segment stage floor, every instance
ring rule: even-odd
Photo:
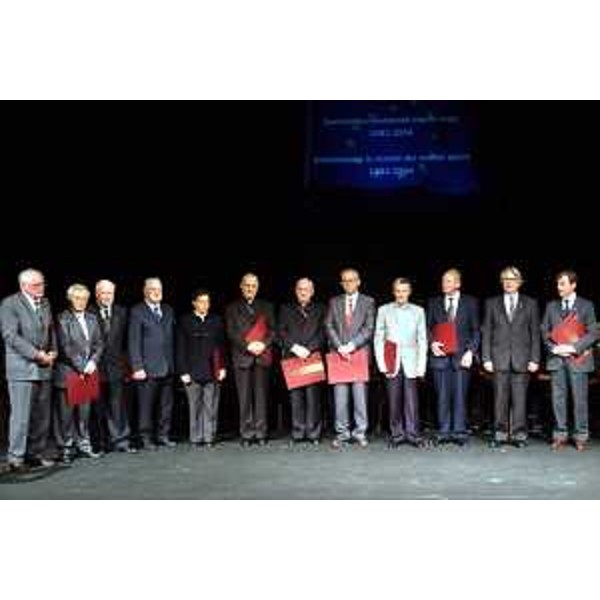
[[[142,453],[135,455],[111,454],[97,460],[77,460],[72,467],[37,471],[18,476],[5,473],[0,476],[0,499],[600,499],[600,443],[594,443],[586,453],[578,453],[572,448],[556,453],[551,452],[547,444],[536,440],[526,449],[490,450],[482,440],[474,439],[468,449],[449,447],[419,450],[403,446],[400,450],[387,450],[385,440],[375,439],[368,449],[351,448],[341,451],[331,450],[327,442],[318,447],[289,448],[285,439],[273,440],[267,448],[243,449],[234,441],[224,443],[212,450],[199,450],[182,443],[177,449]]]

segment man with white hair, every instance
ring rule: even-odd
[[[101,381],[101,397],[95,406],[99,420],[100,444],[104,451],[133,452],[137,451],[130,446],[130,430],[124,395],[124,384],[126,373],[125,340],[127,325],[127,309],[115,303],[115,296],[116,286],[111,280],[101,280],[96,283],[95,291],[96,301],[90,310],[95,314],[98,320],[104,343],[104,350],[99,365],[99,370]]]
[[[128,336],[128,348],[133,380],[137,383],[138,394],[139,436],[143,447],[147,449],[155,449],[159,446],[172,447],[176,445],[169,437],[171,429],[173,394],[174,356],[174,330],[175,320],[172,308],[163,302],[163,288],[160,278],[150,278],[145,281],[144,290],[144,301],[131,308]],[[155,404],[158,409],[159,421],[154,428],[153,415]]]
[[[42,273],[33,269],[27,269],[19,274],[20,291],[4,300],[0,309],[2,334],[6,351],[6,375],[8,382],[11,410],[9,429],[8,463],[11,470],[19,472],[25,470],[26,465],[47,467],[54,464],[44,457],[50,424],[50,405],[52,370],[57,356],[57,344],[50,305],[45,296],[45,281]]]

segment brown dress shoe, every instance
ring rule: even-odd
[[[576,449],[578,452],[582,452],[587,450],[588,446],[587,442],[583,441],[576,441],[575,444]]]

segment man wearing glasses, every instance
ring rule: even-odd
[[[520,271],[513,265],[502,270],[500,277],[503,293],[486,301],[482,338],[482,357],[484,369],[493,374],[494,390],[494,436],[490,443],[490,447],[497,448],[509,443],[518,448],[527,446],[527,391],[530,375],[539,370],[541,354],[541,342],[539,332],[540,323],[538,306],[535,300],[519,292],[523,279]]]

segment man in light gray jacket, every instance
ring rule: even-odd
[[[53,462],[44,458],[50,422],[50,400],[52,371],[57,355],[57,345],[50,304],[45,297],[45,283],[43,273],[29,268],[19,274],[20,291],[4,300],[0,308],[1,329],[6,349],[6,375],[8,383],[11,411],[9,426],[9,442],[8,459],[9,467],[14,471],[24,471],[27,462],[31,466],[51,466]]]
[[[384,305],[378,309],[374,341],[375,355],[379,371],[385,374],[389,402],[390,424],[390,448],[396,448],[402,443],[406,442],[416,447],[425,446],[419,429],[417,379],[425,375],[428,348],[425,309],[408,302],[413,289],[410,280],[398,277],[392,284],[395,301]]]

